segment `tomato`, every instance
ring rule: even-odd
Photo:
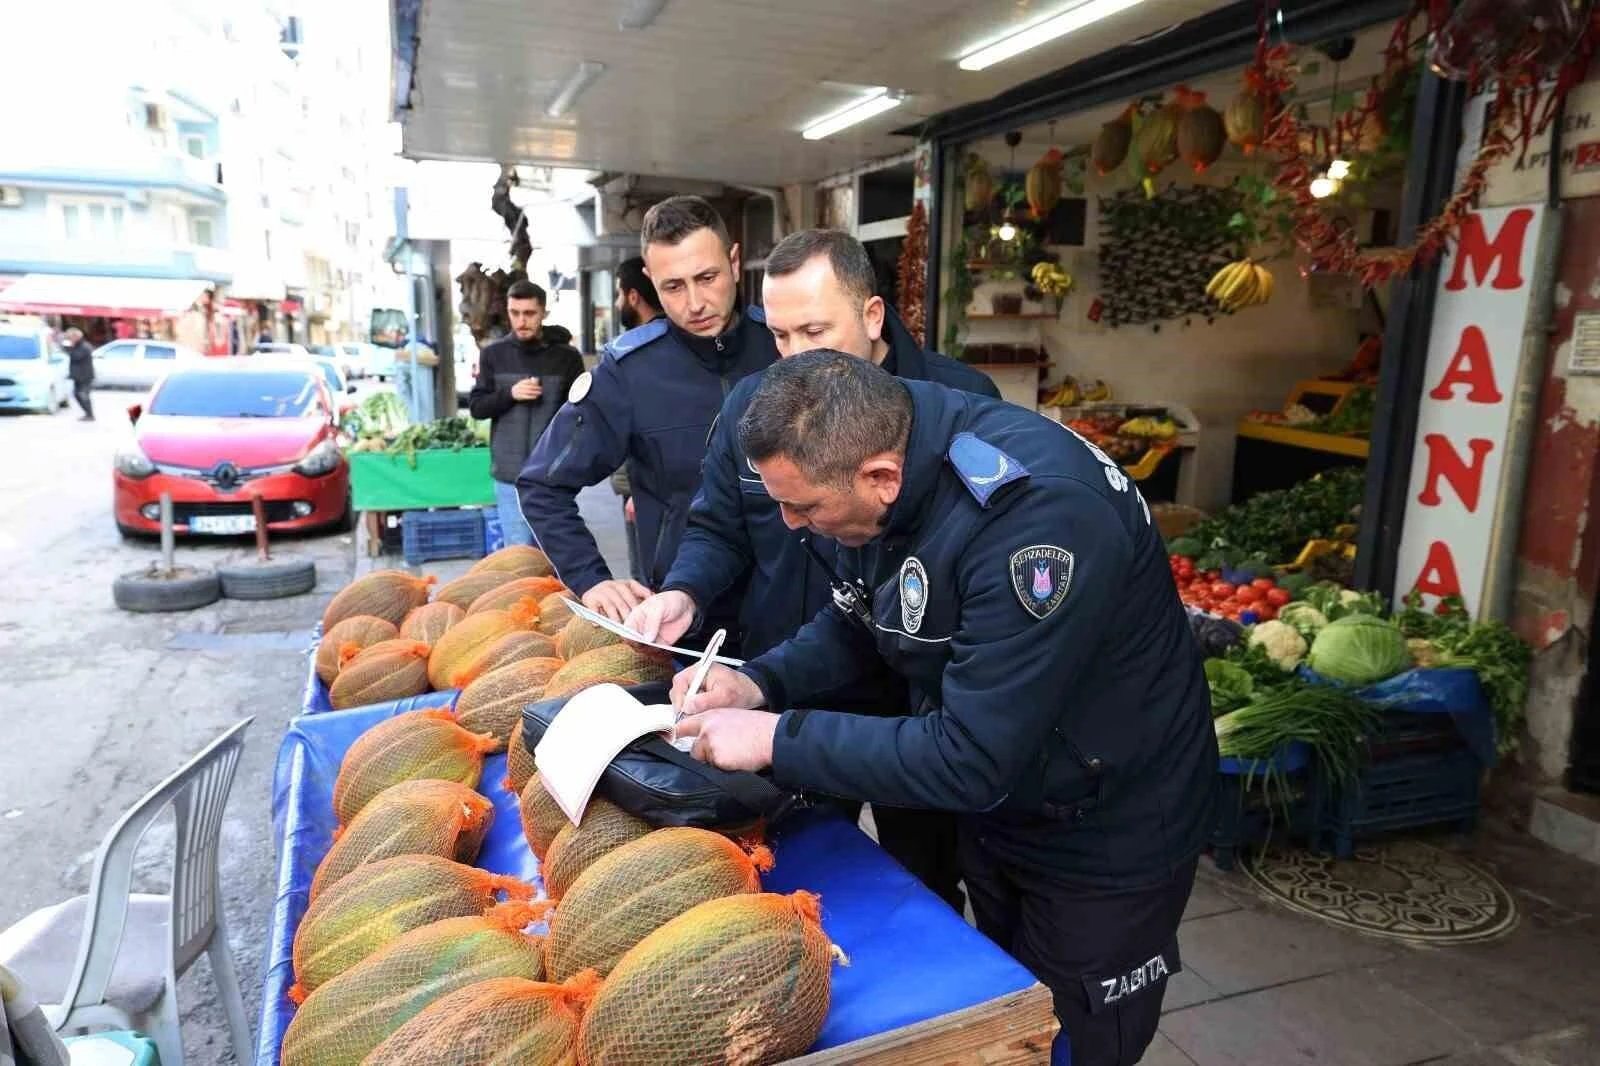
[[[1178,568],[1179,574],[1187,580],[1193,579],[1196,573],[1193,563],[1187,559],[1181,559]]]
[[[1212,594],[1221,599],[1226,599],[1232,597],[1236,590],[1236,586],[1230,583],[1223,581],[1215,581],[1211,586]]]
[[[1251,582],[1253,588],[1264,591],[1276,588],[1276,583],[1272,578],[1266,577],[1260,577]]]
[[[1264,595],[1262,590],[1252,585],[1243,585],[1238,588],[1234,595],[1234,599],[1241,604],[1251,604],[1261,600]]]
[[[1260,621],[1270,621],[1276,619],[1278,612],[1277,608],[1269,603],[1258,604],[1255,609]]]
[[[1274,588],[1265,592],[1265,598],[1266,602],[1274,607],[1281,607],[1288,604],[1292,599],[1292,595],[1286,590],[1278,588]]]

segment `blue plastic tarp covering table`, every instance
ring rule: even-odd
[[[981,1004],[1034,986],[1035,976],[972,927],[883,852],[852,823],[809,810],[784,821],[769,834],[777,865],[763,879],[766,890],[783,893],[803,888],[820,894],[825,932],[847,953],[851,965],[834,967],[830,1010],[815,1050],[829,1048]],[[286,997],[293,980],[292,937],[304,913],[314,870],[330,846],[333,831],[332,788],[346,750],[366,729],[391,716],[417,707],[415,700],[393,704],[293,718],[279,752],[273,791],[273,815],[278,837],[277,893],[271,922],[256,1066],[278,1066],[281,1039],[296,1010]],[[538,864],[523,838],[516,797],[503,786],[505,756],[487,759],[479,789],[493,801],[496,815],[476,863],[485,869],[538,883]]]
[[[1447,713],[1469,748],[1485,768],[1493,768],[1497,761],[1495,722],[1486,695],[1476,672],[1468,668],[1451,667],[1429,669],[1419,668],[1408,670],[1386,680],[1353,689],[1354,695],[1386,710],[1409,713]],[[1316,683],[1340,685],[1302,665],[1298,671],[1301,676]]]

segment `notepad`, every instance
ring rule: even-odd
[[[677,718],[676,710],[669,704],[645,705],[620,686],[608,683],[592,686],[571,697],[546,730],[533,752],[541,782],[573,824],[578,824],[600,778],[609,763],[630,743],[651,733],[665,733],[670,743]]]

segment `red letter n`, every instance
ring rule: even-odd
[[[1429,433],[1423,439],[1429,453],[1424,487],[1418,498],[1418,502],[1429,507],[1439,506],[1442,501],[1438,488],[1441,479],[1448,482],[1469,513],[1475,513],[1481,493],[1485,460],[1494,447],[1489,439],[1472,439],[1467,443],[1472,455],[1470,460],[1462,458],[1448,439],[1441,434]]]

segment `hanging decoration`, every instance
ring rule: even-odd
[[[926,305],[925,292],[927,272],[928,235],[927,213],[924,202],[919,199],[914,205],[907,224],[907,231],[897,269],[897,309],[905,326],[919,346],[925,345],[925,321]]]
[[[1174,93],[1180,112],[1176,135],[1178,156],[1192,167],[1196,174],[1202,174],[1221,157],[1226,141],[1223,116],[1206,102],[1206,94],[1179,85]]]
[[[1051,211],[1059,201],[1061,192],[1063,155],[1059,148],[1052,147],[1030,168],[1025,177],[1025,193],[1033,219],[1042,220],[1048,217]]]
[[[1091,147],[1091,161],[1098,175],[1105,178],[1122,165],[1128,156],[1133,136],[1133,117],[1137,106],[1131,103],[1119,117],[1103,125]]]
[[[1352,230],[1335,224],[1320,207],[1312,186],[1326,175],[1316,161],[1307,157],[1301,124],[1293,109],[1280,104],[1296,85],[1292,48],[1268,43],[1278,0],[1262,0],[1259,10],[1257,58],[1245,75],[1245,93],[1260,97],[1266,117],[1261,149],[1277,163],[1272,183],[1291,215],[1293,240],[1309,257],[1312,269],[1354,274],[1367,286],[1383,283],[1437,257],[1454,236],[1484,189],[1492,167],[1545,128],[1554,116],[1557,103],[1585,74],[1595,35],[1589,23],[1567,53],[1551,89],[1542,93],[1540,81],[1547,75],[1546,43],[1526,25],[1523,38],[1513,47],[1483,54],[1505,56],[1497,66],[1474,68],[1469,79],[1474,92],[1493,82],[1493,96],[1479,148],[1439,215],[1420,226],[1411,247],[1364,252]],[[1379,123],[1416,60],[1416,43],[1433,37],[1448,6],[1433,0],[1415,0],[1413,8],[1398,21],[1385,51],[1385,67],[1352,109],[1332,122],[1324,135],[1334,149],[1372,137],[1376,115]],[[1235,130],[1230,104],[1229,134]]]
[[[1099,198],[1101,234],[1099,246],[1101,320],[1111,327],[1146,324],[1159,331],[1162,321],[1200,316],[1209,322],[1223,310],[1207,294],[1208,284],[1220,267],[1243,257],[1243,243],[1229,230],[1228,221],[1241,208],[1241,196],[1236,190],[1214,186],[1170,187],[1151,197],[1139,186]]]

